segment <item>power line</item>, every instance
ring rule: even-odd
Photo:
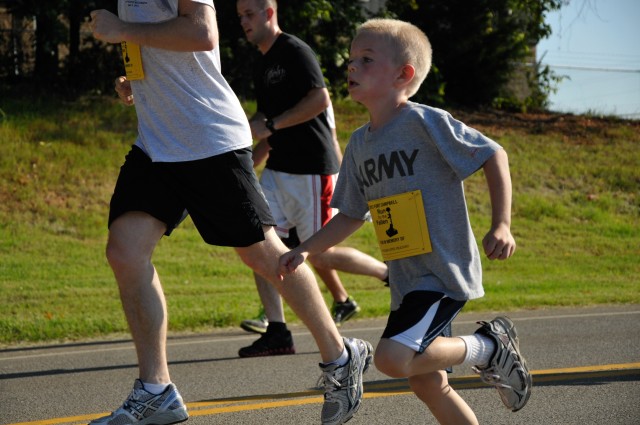
[[[545,64],[551,68],[566,69],[582,70],[591,71],[614,72],[627,73],[640,73],[640,69],[620,68],[611,68],[583,66],[573,65],[549,64]]]
[[[565,50],[561,50],[558,48],[554,49],[544,49],[544,55],[563,56],[592,57],[608,59],[612,58],[625,59],[636,59],[640,58],[640,54],[636,53],[609,52],[595,51],[585,51]]]

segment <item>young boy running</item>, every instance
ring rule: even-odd
[[[507,155],[497,143],[453,118],[447,112],[409,101],[426,77],[431,64],[431,46],[425,34],[414,25],[396,20],[375,19],[362,24],[352,42],[348,71],[348,86],[351,97],[368,109],[370,121],[354,132],[346,149],[332,203],[340,212],[320,231],[280,259],[280,274],[292,273],[309,256],[336,245],[360,227],[367,212],[371,213],[382,253],[389,266],[391,293],[391,314],[375,353],[375,364],[380,371],[394,378],[407,377],[412,389],[441,424],[478,424],[477,418],[465,401],[449,386],[445,369],[454,365],[472,366],[485,382],[496,387],[504,404],[513,411],[521,409],[529,399],[532,380],[521,352],[515,327],[509,318],[499,317],[482,325],[474,335],[447,337],[450,324],[468,300],[483,297],[480,255],[470,226],[463,189],[463,180],[482,167],[486,177],[492,208],[491,228],[481,242],[488,259],[507,259],[515,252],[516,244],[510,230],[511,183]]]

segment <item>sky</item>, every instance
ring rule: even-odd
[[[555,74],[568,77],[557,85],[558,91],[550,96],[550,109],[557,112],[588,113],[618,116],[631,119],[640,119],[640,0],[565,0],[561,9],[547,15],[546,21],[552,28],[552,34],[537,45],[538,61],[549,66]]]

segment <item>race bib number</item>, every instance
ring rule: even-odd
[[[123,41],[121,44],[122,55],[126,74],[128,80],[140,80],[144,78],[144,73],[142,63],[142,57],[139,45]]]
[[[420,190],[409,192],[369,201],[368,204],[382,256],[384,260],[393,260],[428,253],[432,250],[422,196]]]

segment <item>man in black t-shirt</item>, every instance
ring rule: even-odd
[[[237,7],[241,25],[249,42],[256,45],[262,55],[255,69],[254,78],[257,112],[250,120],[253,137],[260,141],[254,152],[254,166],[267,159],[260,182],[277,225],[276,230],[281,237],[286,238],[291,228],[296,228],[299,239],[303,241],[310,237],[331,219],[334,212],[329,206],[340,165],[341,153],[332,135],[330,99],[316,55],[308,45],[295,36],[282,32],[277,22],[277,3],[273,0],[238,0]],[[308,258],[334,297],[333,318],[337,325],[354,316],[361,309],[344,289],[336,270],[371,276],[383,280],[389,275],[385,264],[353,248],[336,247],[324,253]],[[250,346],[242,348],[238,354],[242,357],[291,354],[295,352],[291,335],[286,326],[280,296],[261,278],[256,275],[256,282],[267,319],[263,322],[243,321],[243,329],[265,333]]]

